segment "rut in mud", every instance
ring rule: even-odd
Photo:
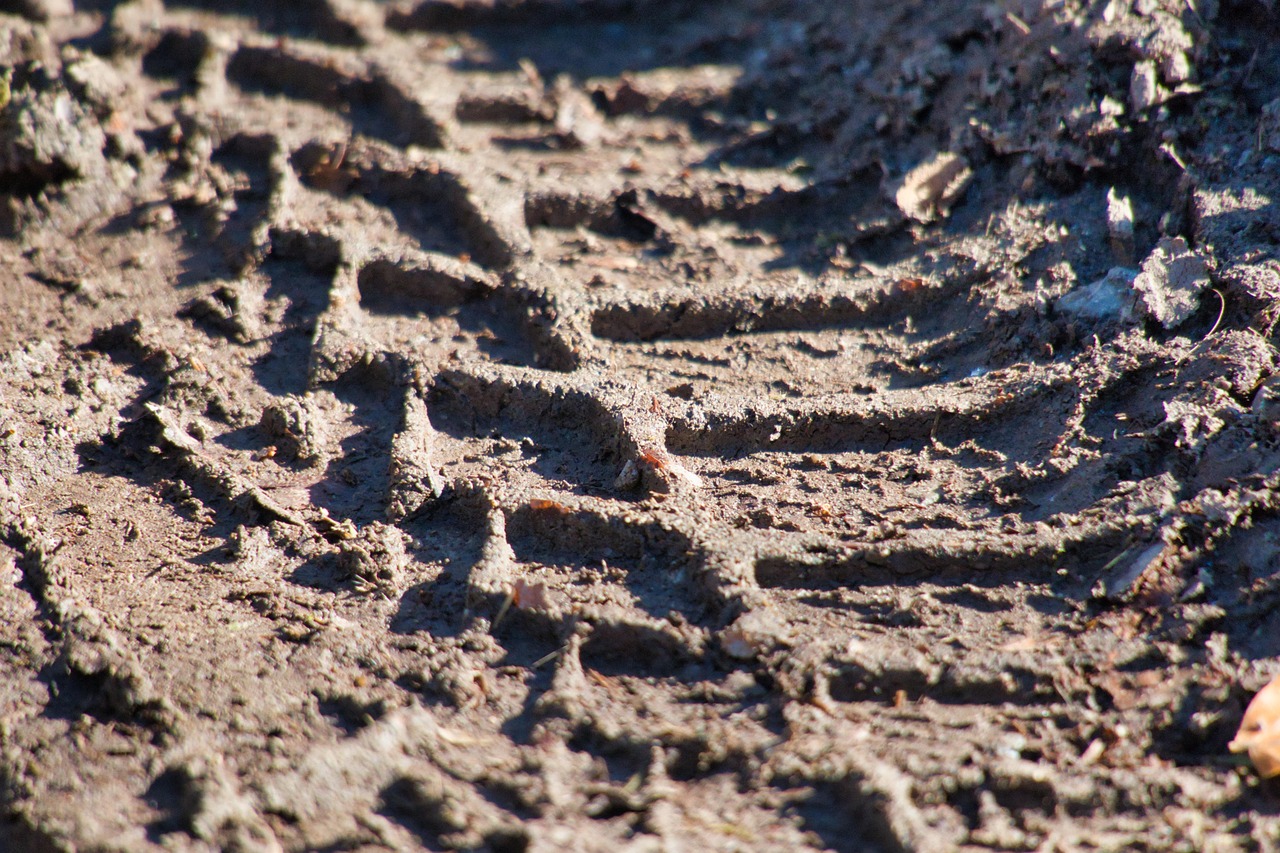
[[[616,850],[1275,849],[1277,794],[1225,751],[1251,693],[1280,671],[1280,398],[1274,341],[1280,294],[1280,21],[1264,2],[869,3],[637,0],[337,0],[233,2],[26,0],[0,16],[0,270],[0,798],[0,846],[15,850]]]

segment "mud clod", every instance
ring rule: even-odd
[[[277,449],[276,458],[285,463],[295,462],[304,466],[318,465],[324,462],[331,453],[331,440],[327,433],[326,423],[328,415],[322,410],[312,395],[282,398],[264,409],[258,425],[264,435]]]
[[[921,222],[927,223],[949,215],[950,209],[959,199],[972,178],[972,171],[967,162],[962,156],[949,152],[944,152],[935,155],[911,170],[903,178],[900,187],[894,192],[894,199],[904,215]]]
[[[1182,238],[1162,239],[1144,262],[1133,283],[1135,289],[1141,296],[1147,310],[1160,324],[1169,329],[1176,328],[1196,311],[1201,293],[1209,284],[1209,268],[1204,259],[1190,250]]]
[[[7,211],[0,225],[12,237],[24,219],[36,211],[32,204],[43,197],[56,195],[67,183],[100,175],[105,172],[104,149],[107,141],[96,118],[81,100],[74,97],[62,81],[51,69],[32,63],[11,70],[7,77],[8,98],[0,112],[0,182]]]
[[[374,521],[356,537],[343,543],[339,551],[338,564],[342,572],[351,579],[357,592],[376,594],[386,598],[396,598],[405,583],[405,574],[408,563],[403,535],[397,528]]]

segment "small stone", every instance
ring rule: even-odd
[[[1129,196],[1121,195],[1113,187],[1108,190],[1107,199],[1107,220],[1112,251],[1116,262],[1124,266],[1131,266],[1134,261],[1134,211]]]
[[[1162,61],[1161,70],[1164,78],[1169,84],[1174,85],[1184,83],[1190,80],[1192,75],[1192,67],[1190,59],[1185,51],[1178,50],[1173,52]]]
[[[1125,111],[1125,107],[1123,103],[1117,99],[1108,95],[1103,97],[1099,103],[1099,111],[1103,116],[1111,118],[1118,118],[1124,115]]]
[[[1135,112],[1142,112],[1160,103],[1165,99],[1163,91],[1157,80],[1157,72],[1155,62],[1148,60],[1143,60],[1136,64],[1131,75],[1129,95],[1130,105]]]
[[[1057,300],[1056,307],[1061,311],[1094,321],[1116,321],[1127,324],[1137,317],[1133,281],[1136,274],[1134,270],[1122,267],[1113,267],[1105,277],[1087,285],[1075,288]]]
[[[629,459],[625,464],[613,484],[615,490],[620,491],[629,491],[639,487],[641,480],[641,473],[634,460]]]

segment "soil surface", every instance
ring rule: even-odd
[[[1226,747],[1252,694],[1280,670],[1280,393],[1275,344],[1280,294],[1280,16],[1255,0],[984,2],[574,0],[20,0],[0,4],[0,848],[13,851],[1276,850],[1280,796]]]

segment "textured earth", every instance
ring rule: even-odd
[[[1252,694],[1280,671],[1280,386],[1275,345],[1280,296],[1280,14],[1258,0],[831,3],[827,0],[11,0],[0,5],[0,849],[18,851],[1275,850],[1280,842],[1280,789],[1225,749]]]

